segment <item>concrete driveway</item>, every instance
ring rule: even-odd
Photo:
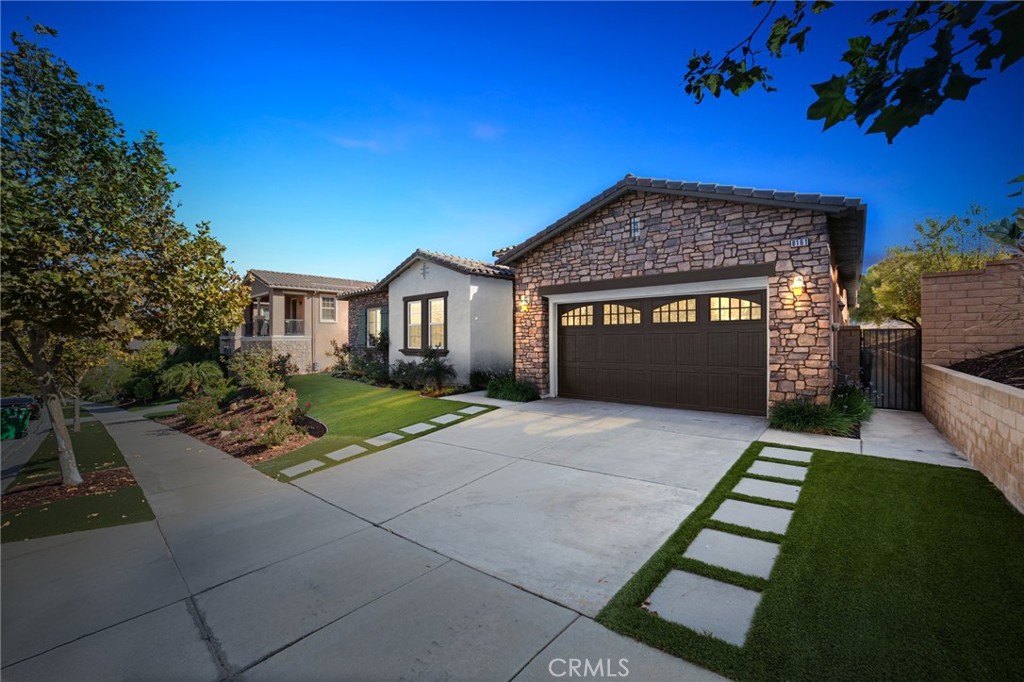
[[[3,675],[4,680],[155,679],[181,680],[446,679],[523,681],[566,678],[571,659],[610,666],[625,658],[630,680],[718,680],[714,674],[604,629],[591,618],[701,500],[766,424],[762,419],[554,399],[490,413],[408,443],[284,485],[184,435],[117,409],[94,409],[121,447],[158,520],[3,546]]]

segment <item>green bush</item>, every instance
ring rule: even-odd
[[[771,409],[770,426],[780,430],[840,436],[851,436],[858,421],[831,404],[818,404],[806,399],[797,399],[778,403]]]
[[[257,442],[260,445],[266,447],[275,447],[284,443],[287,438],[298,432],[290,422],[283,420],[278,420],[269,425]]]
[[[438,348],[429,348],[423,351],[422,359],[419,365],[420,372],[425,384],[437,391],[450,381],[454,381],[457,377],[457,371],[447,360]]]
[[[389,369],[386,360],[380,359],[377,354],[363,353],[352,355],[350,362],[349,376],[365,383],[376,385],[386,385],[389,380]]]
[[[223,377],[222,368],[214,361],[203,361],[196,363],[180,363],[172,366],[162,372],[160,376],[160,384],[165,393],[177,393],[186,392],[190,395],[197,395],[205,384],[216,381]]]
[[[178,413],[182,415],[187,425],[202,425],[210,423],[219,413],[219,409],[216,400],[209,396],[201,396],[182,402],[178,407]]]
[[[869,398],[865,396],[860,387],[855,384],[846,383],[838,386],[834,389],[831,399],[832,406],[840,410],[853,419],[858,423],[862,423],[868,421],[873,413],[873,406]]]
[[[235,392],[235,390],[230,380],[222,375],[210,378],[203,383],[201,387],[201,394],[212,398],[220,405],[224,405]]]
[[[291,353],[286,354],[278,354],[273,360],[271,366],[273,372],[280,380],[284,381],[289,377],[299,373],[299,368],[292,360]]]
[[[525,381],[517,381],[512,372],[506,372],[492,378],[488,383],[486,396],[493,398],[521,402],[528,402],[539,399],[539,392],[535,384]]]
[[[147,402],[153,399],[155,393],[155,389],[152,381],[147,377],[142,377],[135,381],[132,390],[133,395],[136,400],[143,402]]]
[[[469,387],[473,390],[481,390],[486,389],[491,380],[499,376],[506,374],[511,373],[511,370],[476,369],[470,372],[469,377]]]
[[[240,388],[249,390],[262,395],[270,395],[280,391],[284,388],[284,383],[275,370],[270,350],[265,348],[256,347],[243,350],[233,354],[228,362],[228,369]]]
[[[411,361],[399,360],[391,367],[390,377],[400,388],[420,390],[425,384],[420,364]]]

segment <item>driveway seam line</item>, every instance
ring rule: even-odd
[[[574,618],[549,641],[543,646],[522,666],[509,678],[510,682],[520,675],[527,667],[545,651],[574,624],[581,618],[587,617],[579,614]]]

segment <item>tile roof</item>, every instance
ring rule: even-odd
[[[510,267],[422,249],[417,249],[398,266],[376,284],[345,293],[344,298],[352,297],[371,293],[385,289],[388,285],[392,281],[409,267],[415,260],[420,259],[434,263],[463,274],[513,280],[514,270]]]
[[[249,274],[265,283],[268,287],[346,293],[354,289],[365,287],[373,283],[363,281],[323,276],[250,269]]]

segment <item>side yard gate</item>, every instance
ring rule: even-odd
[[[917,411],[921,410],[921,334],[919,329],[898,328],[894,329],[860,329],[861,350],[860,355],[861,375],[860,380],[876,408]]]

